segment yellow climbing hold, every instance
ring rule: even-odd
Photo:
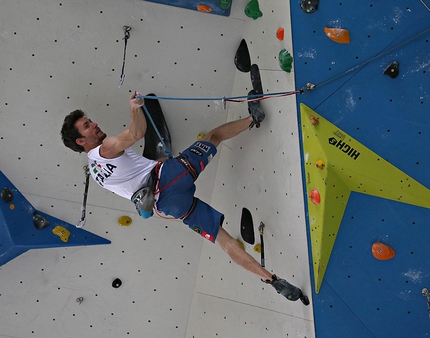
[[[132,223],[132,219],[128,216],[122,216],[118,218],[118,224],[121,226],[128,226]]]
[[[200,132],[197,136],[197,140],[200,140],[206,135],[202,132]]]
[[[70,231],[65,228],[61,226],[56,226],[52,231],[52,233],[60,237],[60,239],[64,242],[68,242],[69,237],[70,235]]]
[[[315,162],[317,168],[321,170],[324,169],[325,164],[324,163],[322,160],[318,160],[317,162],[316,160],[316,164]]]
[[[237,239],[237,241],[239,244],[239,246],[243,249],[241,250],[245,250],[243,242],[241,240]]]
[[[11,204],[10,207],[11,210],[14,210],[15,209],[15,205],[13,204]]]
[[[260,254],[261,252],[261,244],[259,243],[255,245],[254,248],[254,252],[255,252]]]

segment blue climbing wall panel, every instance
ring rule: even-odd
[[[298,0],[290,0],[294,54],[293,65],[297,89],[303,88],[309,81],[317,86],[309,93],[297,96],[298,112],[300,103],[305,104],[336,126],[426,187],[430,189],[429,159],[427,147],[430,142],[430,121],[429,106],[430,84],[430,12],[421,1],[344,1],[322,0],[316,12],[309,14],[302,11]],[[422,289],[430,287],[429,230],[430,209],[353,192],[348,202],[319,293],[313,295],[317,338],[334,337],[428,337],[430,333],[430,322],[426,299],[421,293]],[[393,260],[379,261],[372,256],[371,247],[376,240],[389,245],[397,252]],[[324,27],[348,29],[351,37],[350,44],[337,44],[324,34]],[[393,60],[399,62],[400,74],[394,79],[382,73]]]
[[[146,1],[183,8],[193,10],[198,10],[199,6],[202,6],[203,9],[209,11],[207,13],[215,14],[225,16],[230,16],[231,6],[232,0],[143,0]]]
[[[110,241],[75,226],[45,213],[36,210],[7,178],[0,170],[0,189],[2,192],[2,198],[0,201],[0,267],[11,260],[31,249],[51,248],[58,247],[109,244]],[[38,229],[35,225],[35,219],[37,224],[38,217],[43,217],[43,224]],[[67,239],[64,235],[69,232]],[[60,230],[58,232],[53,229]]]

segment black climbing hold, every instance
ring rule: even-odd
[[[50,224],[50,222],[44,217],[40,215],[36,212],[34,212],[33,215],[33,223],[37,230],[41,230],[49,226]]]
[[[254,244],[255,242],[255,237],[254,232],[253,221],[252,216],[250,212],[247,208],[243,208],[242,211],[240,228],[241,232],[241,235],[245,242],[246,242],[250,244]]]
[[[300,299],[305,306],[308,306],[310,303],[309,299],[306,295],[302,294],[301,293]]]
[[[390,76],[392,78],[396,78],[399,74],[399,64],[397,61],[393,61],[384,71],[383,74]]]
[[[319,0],[302,0],[300,4],[301,9],[305,12],[310,14],[311,13],[315,12],[317,9],[319,4]]]
[[[11,190],[7,187],[4,187],[1,192],[1,199],[6,203],[10,203],[13,199],[13,194]]]
[[[242,40],[236,52],[234,62],[238,70],[244,72],[249,72],[251,69],[251,61],[249,51],[245,39],[242,39]]]
[[[122,285],[122,281],[118,278],[116,278],[112,283],[112,287],[117,288],[118,288]]]

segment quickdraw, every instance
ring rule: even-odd
[[[125,76],[124,69],[125,71],[126,52],[127,42],[130,37],[130,33],[131,27],[127,26],[123,26],[124,36],[123,38],[124,42],[124,51],[123,56],[122,71],[120,77],[120,81],[118,89],[119,88],[120,88],[124,82]]]
[[[77,228],[81,228],[85,225],[86,221],[86,208],[88,192],[89,184],[89,180],[90,174],[88,165],[87,165],[83,167],[85,173],[86,179],[85,183],[83,203],[81,208],[82,214],[80,221],[78,222],[76,226]]]

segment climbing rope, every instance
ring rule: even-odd
[[[428,11],[430,11],[430,7],[422,0],[420,0],[421,2],[425,7]]]
[[[342,73],[318,85],[316,85],[308,84],[307,86],[311,85],[311,88],[307,88],[304,92],[308,92],[313,89],[318,87],[318,88],[323,86],[338,79],[339,78],[355,70],[362,67],[375,60],[394,51],[395,50],[405,45],[418,38],[426,33],[430,31],[430,28],[427,28],[427,29],[398,45],[394,46],[394,47],[363,62],[358,65],[353,67]]]
[[[170,150],[166,145],[163,138],[160,133],[153,120],[146,106],[144,105],[143,104],[143,108],[154,129],[159,139],[162,144],[165,153],[168,158],[173,158],[172,152]],[[140,98],[142,96],[138,95],[137,94],[136,98]],[[153,98],[154,98],[154,96],[150,96]]]
[[[283,97],[300,94],[304,94],[308,93],[314,89],[324,86],[353,71],[366,65],[371,62],[400,48],[423,35],[430,31],[430,27],[425,30],[400,44],[365,61],[320,84],[316,85],[312,83],[307,83],[304,87],[299,90],[261,94],[241,96],[223,97],[174,97],[152,96],[137,95],[136,98],[165,100],[188,101],[222,101],[224,109],[226,108],[226,102],[233,102],[237,103],[261,101],[271,98],[279,97]],[[171,151],[167,147],[152,118],[145,105],[144,104],[143,108],[159,138],[165,150],[166,155],[170,158],[173,158]],[[125,26],[123,27],[125,35],[124,37],[125,43],[123,64],[123,68],[120,85],[121,86],[124,80],[125,50],[129,36],[130,27]]]
[[[286,92],[269,93],[261,95],[252,95],[228,97],[211,97],[213,98],[205,97],[201,98],[197,97],[179,98],[181,97],[169,97],[147,96],[136,96],[139,98],[148,99],[171,100],[178,100],[187,101],[191,100],[196,101],[222,101],[225,109],[226,102],[236,102],[240,103],[245,102],[262,101],[271,98],[282,97],[299,94],[304,94],[308,93],[314,89],[322,87],[355,70],[362,67],[375,60],[392,52],[417,39],[430,31],[430,27],[403,42],[386,51],[379,54],[341,73],[318,85],[310,83],[307,84],[299,90]]]
[[[280,92],[272,93],[241,96],[225,97],[171,97],[155,96],[151,96],[137,95],[136,98],[149,99],[167,100],[188,101],[222,101],[223,103],[228,102],[234,102],[238,103],[247,102],[261,101],[270,98],[279,97],[283,97],[298,94],[302,91],[291,91],[289,92]]]

